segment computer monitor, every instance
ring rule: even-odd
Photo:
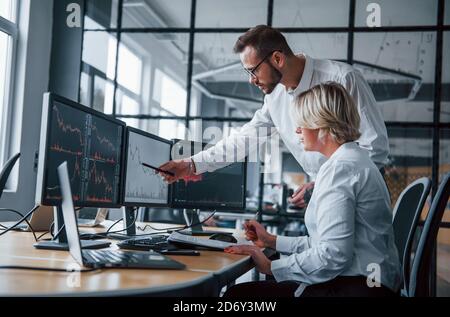
[[[119,207],[121,203],[120,198],[123,134],[124,136],[125,123],[119,120],[114,119],[104,114],[52,93],[45,93],[44,97],[41,130],[36,197],[37,204],[55,206],[60,205],[62,199],[58,177],[57,168],[62,162],[67,161],[69,170],[70,181],[73,192],[74,205],[81,207]]]
[[[36,192],[36,201],[38,205],[54,206],[54,231],[59,233],[57,240],[47,241],[40,241],[34,245],[38,248],[63,250],[68,248],[66,233],[64,227],[61,207],[62,195],[56,167],[67,161],[74,205],[78,207],[96,207],[105,208],[121,206],[120,196],[121,174],[125,123],[119,120],[114,119],[102,113],[65,98],[52,93],[45,93],[43,101],[39,156]],[[83,247],[104,247],[100,241],[92,244],[83,242]]]
[[[131,127],[127,127],[126,132],[126,140],[125,144],[126,152],[124,164],[125,168],[123,178],[123,196],[122,201],[125,206],[141,206],[146,207],[165,206],[169,206],[170,192],[170,186],[164,182],[160,175],[156,174],[154,169],[143,165],[143,163],[157,168],[162,164],[170,160],[170,155],[172,142],[154,135]]]
[[[181,208],[207,210],[228,210],[233,211],[245,209],[246,178],[246,174],[247,160],[233,163],[231,165],[224,167],[213,172],[208,172],[177,181],[171,185],[171,206],[175,208]],[[205,148],[206,145],[198,142],[191,142],[175,140],[172,152],[178,155],[186,156],[195,154]]]

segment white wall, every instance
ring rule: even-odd
[[[0,201],[0,206],[13,208],[25,213],[34,206],[36,179],[36,172],[34,168],[34,156],[39,146],[39,137],[42,100],[42,95],[48,88],[51,43],[53,12],[53,0],[22,0],[20,10],[18,54],[17,59],[13,98],[13,130],[11,134],[11,143],[10,154],[20,151],[21,155],[18,172],[18,187],[4,193]],[[11,219],[16,219],[16,217],[5,213],[0,215],[0,221]]]

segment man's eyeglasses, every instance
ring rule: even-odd
[[[255,73],[260,65],[269,57],[275,52],[280,51],[278,50],[274,50],[265,56],[257,65],[252,68],[247,68],[243,67],[243,68],[248,75],[254,78],[257,78],[257,75]]]

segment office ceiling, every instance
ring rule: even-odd
[[[411,89],[417,82],[430,83],[434,81],[436,34],[432,32],[400,32],[398,33],[375,33],[355,34],[354,51],[354,59],[366,64],[361,69],[371,85],[377,85],[375,92],[377,100],[404,99],[415,95]],[[262,99],[262,94],[247,83],[248,77],[237,67],[229,67],[230,63],[238,66],[239,60],[237,55],[233,54],[232,49],[238,33],[197,33],[195,37],[194,58],[194,77],[199,76],[199,82],[214,93],[233,93],[238,97]],[[273,22],[275,26],[291,27],[312,26],[345,26],[348,22],[348,0],[275,0]],[[196,27],[247,27],[265,22],[267,14],[267,0],[227,0],[197,0]],[[190,19],[190,1],[182,0],[124,0],[123,27],[189,27]],[[285,36],[295,52],[304,52],[316,58],[347,59],[347,34],[295,34],[289,33]],[[382,9],[382,23],[389,25],[399,25],[430,24],[435,23],[436,1],[432,1],[427,6],[422,0],[379,1]],[[174,45],[173,51],[178,53],[183,62],[187,62],[188,37],[183,34],[159,34],[154,37]],[[357,1],[356,25],[364,25],[365,8],[370,1]],[[450,72],[443,72],[444,81],[450,81]],[[411,15],[405,13],[406,1],[410,9]],[[370,68],[370,64],[380,66],[384,69]],[[398,72],[412,75],[399,75]],[[447,40],[446,47],[450,45]]]

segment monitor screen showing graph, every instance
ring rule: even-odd
[[[232,210],[245,210],[246,176],[246,161],[242,162],[236,162],[215,171],[192,176],[182,179],[172,184],[171,193],[171,206],[175,208],[209,209]],[[176,155],[187,156],[193,155],[202,149],[206,145],[196,142],[179,141],[174,144],[172,152],[176,152],[178,148],[183,149],[184,154],[176,153]]]
[[[125,124],[118,120],[113,119],[101,113],[56,95],[47,93],[44,98],[43,118],[41,132],[41,146],[38,170],[38,181],[37,200],[44,205],[58,205],[61,201],[61,196],[57,172],[57,168],[62,162],[67,161],[74,203],[78,206],[105,207],[114,207],[120,205],[120,191],[123,135]]]
[[[158,167],[162,164],[170,160],[171,142],[154,135],[132,128],[128,127],[126,141],[126,166],[124,179],[123,204],[134,206],[168,206],[169,202],[169,185],[163,181],[159,175],[155,174],[155,170],[148,166]]]

